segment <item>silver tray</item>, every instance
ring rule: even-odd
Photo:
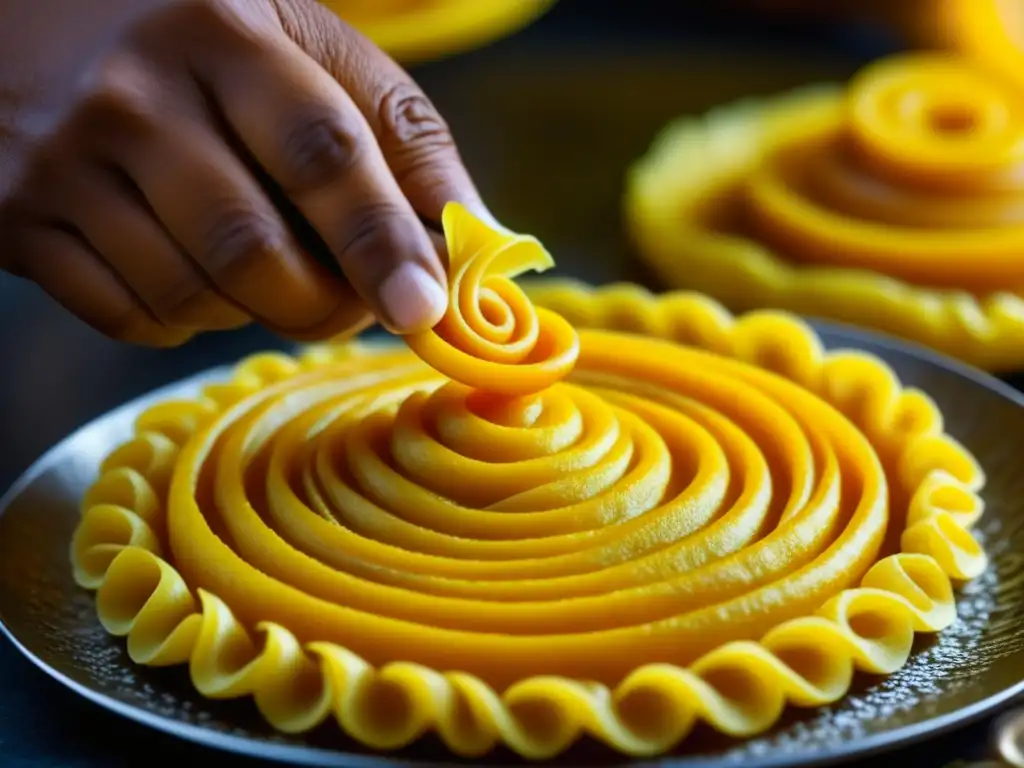
[[[835,706],[809,711],[793,710],[770,734],[737,743],[703,732],[689,738],[674,755],[652,761],[628,761],[586,741],[560,759],[564,765],[622,764],[695,768],[754,762],[766,766],[830,764],[920,740],[994,710],[1024,689],[1024,396],[999,381],[907,344],[821,322],[816,326],[828,347],[857,347],[886,358],[904,382],[930,392],[947,416],[947,429],[976,454],[988,475],[985,516],[977,529],[993,561],[987,573],[960,591],[958,623],[934,639],[922,639],[907,667],[886,679],[860,679],[854,692]],[[78,517],[78,501],[95,476],[99,462],[112,447],[129,436],[134,417],[155,400],[191,395],[204,383],[224,375],[224,369],[216,369],[156,391],[111,412],[75,432],[38,460],[0,501],[0,628],[35,665],[79,694],[119,714],[196,743],[271,760],[316,766],[503,765],[523,763],[505,751],[472,763],[453,759],[431,738],[395,755],[375,755],[345,739],[332,723],[304,738],[275,734],[261,723],[250,701],[211,702],[193,692],[183,669],[155,670],[135,666],[127,659],[123,641],[106,635],[95,617],[92,595],[74,586],[68,562],[68,543]]]

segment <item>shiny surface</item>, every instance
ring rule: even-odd
[[[767,736],[738,744],[710,738],[689,742],[677,765],[712,765],[712,759],[758,758],[764,764],[811,764],[923,735],[1002,702],[1024,684],[1024,480],[1015,461],[1024,448],[1024,400],[998,382],[916,355],[897,346],[834,329],[824,332],[826,346],[864,348],[885,358],[905,383],[927,389],[947,416],[947,429],[976,455],[989,476],[986,515],[978,529],[993,559],[989,571],[964,589],[958,602],[960,620],[932,642],[921,642],[908,666],[880,683],[861,678],[856,692],[835,706],[791,717]],[[67,559],[67,542],[78,515],[78,502],[108,447],[128,437],[133,418],[153,399],[192,394],[202,376],[130,403],[85,427],[50,451],[0,503],[0,618],[15,641],[52,674],[90,698],[132,718],[201,743],[313,765],[371,764],[342,758],[337,751],[367,754],[344,742],[330,729],[307,740],[277,735],[261,724],[248,705],[206,702],[191,691],[181,670],[150,670],[133,666],[123,651],[123,641],[108,637],[97,621],[90,596],[73,586]],[[608,753],[586,744],[566,754],[564,764],[617,762]],[[423,746],[402,752],[402,758],[438,765],[444,752]]]
[[[750,94],[767,94],[809,82],[840,79],[873,56],[889,51],[892,44],[862,30],[773,23],[735,13],[683,10],[698,5],[639,0],[593,15],[584,0],[566,0],[524,33],[480,51],[415,71],[450,122],[491,206],[510,227],[538,233],[557,256],[561,272],[600,282],[622,278],[647,279],[630,265],[619,213],[623,169],[644,151],[655,131],[669,118]],[[282,346],[282,342],[256,329],[198,339],[182,349],[160,352],[111,344],[77,323],[35,290],[0,274],[0,350],[4,374],[0,379],[0,488],[6,488],[39,455],[81,424],[151,389],[263,348]],[[181,762],[209,757],[225,768],[263,764],[214,754],[131,723],[74,695],[25,662],[10,643],[0,641],[0,762],[7,768],[107,768],[140,764],[156,755]],[[989,746],[990,722],[984,722],[885,758],[874,758],[871,765],[940,766],[959,758],[980,760]]]

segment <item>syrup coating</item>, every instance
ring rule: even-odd
[[[1011,369],[1024,363],[1024,105],[1024,93],[971,61],[941,54],[913,54],[882,60],[863,69],[845,90],[816,87],[763,103],[745,102],[669,127],[631,174],[626,202],[630,226],[641,254],[671,287],[703,291],[738,309],[768,306],[864,325],[912,339],[990,370]]]
[[[942,416],[925,393],[903,387],[882,361],[854,351],[826,352],[809,326],[786,314],[765,312],[734,318],[708,298],[683,294],[659,300],[630,288],[595,293],[577,286],[542,288],[540,311],[491,269],[500,264],[510,273],[549,262],[536,242],[489,230],[454,206],[444,218],[454,253],[449,317],[425,358],[451,373],[446,377],[406,347],[320,346],[297,357],[266,353],[241,362],[227,381],[208,386],[197,400],[158,404],[139,417],[134,438],[109,455],[86,499],[70,553],[77,583],[97,592],[97,613],[106,630],[125,638],[133,661],[152,666],[186,664],[198,693],[213,698],[252,696],[263,717],[278,730],[303,733],[332,716],[346,733],[372,749],[397,749],[434,730],[456,754],[478,758],[500,743],[531,759],[556,756],[585,733],[628,755],[653,755],[672,749],[699,720],[740,738],[772,727],[788,703],[809,708],[842,698],[856,670],[890,673],[906,662],[916,632],[937,632],[955,620],[954,583],[979,575],[987,560],[969,530],[982,511],[983,472],[971,455],[943,431]],[[547,388],[502,394],[467,386],[475,368],[459,366],[477,337],[449,332],[491,317],[539,327],[558,313],[577,326],[574,365],[541,366]],[[500,361],[510,368],[558,359],[539,331],[533,347]],[[489,290],[491,303],[510,296],[505,310],[466,307]],[[686,347],[670,340],[693,331]],[[621,332],[634,319],[642,333]]]

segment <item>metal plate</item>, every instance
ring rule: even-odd
[[[822,765],[920,739],[990,711],[1024,689],[1024,397],[1001,382],[911,346],[834,325],[817,324],[828,347],[858,347],[885,357],[904,382],[930,392],[947,416],[947,429],[977,455],[989,477],[985,493],[987,509],[978,531],[993,560],[988,572],[960,592],[958,623],[936,638],[921,640],[906,668],[885,679],[860,679],[852,695],[830,708],[791,712],[777,728],[763,737],[739,743],[698,731],[673,755],[657,761],[634,761],[632,765],[704,767],[754,761],[763,766]],[[122,715],[194,742],[273,760],[321,766],[457,765],[433,739],[398,754],[378,757],[344,739],[332,722],[316,733],[300,738],[273,734],[258,718],[250,701],[210,702],[193,693],[183,668],[152,670],[130,664],[122,641],[105,634],[95,617],[92,595],[74,586],[68,563],[68,543],[78,516],[78,503],[107,450],[129,436],[134,417],[149,404],[161,398],[186,396],[224,371],[214,370],[155,392],[115,410],[74,433],[39,460],[0,501],[0,626],[22,652],[50,675],[82,695]],[[629,762],[586,741],[561,758],[564,765],[622,764]],[[488,765],[519,764],[515,757],[502,751],[486,761]]]

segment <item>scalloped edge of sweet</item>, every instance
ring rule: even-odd
[[[843,92],[839,86],[821,85],[800,89],[771,98],[743,100],[714,109],[700,117],[685,117],[667,125],[628,173],[623,203],[627,227],[638,254],[670,288],[693,290],[708,294],[741,311],[770,307],[861,325],[921,343],[988,371],[1009,371],[1024,365],[1024,298],[1008,291],[979,298],[968,293],[919,287],[891,277],[864,270],[796,266],[752,239],[713,232],[680,223],[710,188],[724,180],[738,178],[770,142],[775,125],[797,116],[832,111]]]
[[[634,286],[597,291],[566,283],[537,288],[539,303],[587,326],[623,330],[640,321],[648,332],[672,339],[683,333],[690,342],[773,370],[794,362],[797,383],[810,386],[841,411],[866,395],[877,398],[864,432],[906,434],[906,416],[925,407],[929,419],[907,440],[897,467],[907,488],[914,488],[899,552],[875,562],[858,586],[838,593],[812,615],[782,622],[757,642],[728,642],[684,668],[663,664],[641,665],[615,687],[558,677],[525,678],[500,693],[479,679],[456,671],[442,672],[398,660],[375,668],[342,647],[321,643],[302,644],[285,628],[271,623],[246,628],[221,599],[201,589],[195,595],[175,567],[161,556],[166,529],[162,501],[180,447],[227,408],[267,385],[365,351],[358,345],[312,347],[297,358],[273,352],[240,361],[229,380],[208,385],[198,399],[157,404],[138,417],[134,438],[111,451],[83,502],[83,516],[70,547],[76,582],[97,592],[97,608],[106,631],[127,638],[128,654],[135,663],[157,667],[188,663],[195,689],[208,699],[252,696],[263,718],[278,731],[302,734],[333,715],[343,732],[369,748],[391,751],[413,743],[426,731],[435,731],[455,755],[479,758],[501,744],[530,759],[554,758],[585,734],[631,757],[661,754],[681,743],[699,719],[731,737],[751,737],[772,728],[788,705],[814,708],[845,697],[856,670],[885,675],[902,667],[910,656],[915,633],[940,631],[956,619],[954,584],[977,576],[987,567],[986,556],[969,531],[983,510],[984,473],[967,451],[943,431],[941,415],[923,392],[903,387],[883,360],[855,351],[824,351],[814,330],[786,312],[759,312],[736,317],[708,297],[682,293],[656,298]],[[129,584],[138,604],[113,616],[102,608],[110,594],[122,595]],[[382,692],[406,708],[381,725],[373,711]],[[869,615],[887,628],[882,634],[858,635],[858,618]],[[922,466],[919,441],[927,441],[943,459]],[[789,329],[788,359],[778,360],[777,333]],[[235,661],[231,675],[217,674],[225,657]],[[100,539],[82,540],[88,530],[101,530]],[[101,525],[84,525],[89,516],[99,516]]]

